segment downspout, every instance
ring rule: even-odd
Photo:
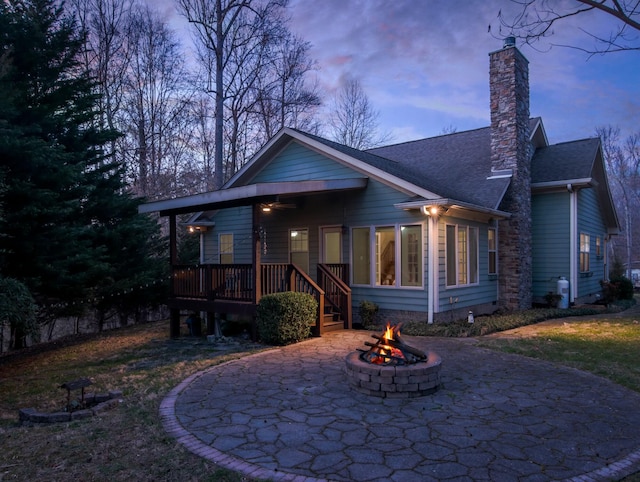
[[[438,216],[428,216],[428,254],[427,275],[428,307],[428,324],[433,324],[434,320],[434,314],[436,307],[436,299],[438,295]],[[423,208],[423,213],[427,214],[426,208]]]
[[[567,189],[570,194],[570,295],[569,302],[574,304],[578,285],[578,245],[577,200],[577,192],[570,183],[567,185]]]

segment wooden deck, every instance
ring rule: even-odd
[[[167,304],[171,311],[171,337],[178,337],[180,330],[180,310],[201,311],[213,314],[229,313],[254,317],[257,305],[261,297],[268,294],[289,291],[303,292],[314,296],[318,303],[318,315],[312,330],[314,335],[319,336],[328,331],[351,328],[352,324],[351,291],[346,281],[348,277],[348,264],[317,265],[317,283],[294,264],[260,264],[260,278],[257,283],[252,264],[202,265],[191,266],[183,265],[172,265],[170,297]],[[256,293],[256,283],[261,289]],[[255,320],[253,328],[255,338]]]

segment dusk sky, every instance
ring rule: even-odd
[[[489,122],[489,53],[502,47],[499,38],[497,12],[508,13],[518,7],[508,0],[291,0],[292,31],[312,44],[311,56],[318,61],[319,70],[315,74],[328,99],[348,77],[358,79],[379,115],[380,129],[392,134],[394,143],[441,134],[444,128],[453,127],[459,131],[487,126]],[[625,136],[640,131],[640,52],[626,52],[592,56],[573,49],[550,46],[550,42],[575,45],[590,45],[594,42],[581,31],[579,27],[593,29],[606,36],[614,23],[601,13],[591,13],[557,25],[555,35],[538,47],[546,51],[537,51],[526,45],[517,45],[530,63],[531,115],[542,117],[550,142],[554,143],[594,136],[595,127],[605,125],[619,126]],[[492,33],[487,32],[491,23]]]

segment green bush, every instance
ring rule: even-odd
[[[633,299],[634,291],[633,284],[631,280],[624,276],[617,276],[610,279],[609,283],[614,285],[617,289],[617,299],[624,300],[628,300]]]
[[[39,329],[36,318],[37,307],[31,294],[27,287],[22,283],[16,279],[0,277],[0,325],[9,326],[10,330],[10,348],[23,348],[26,344],[26,338],[30,337],[35,341],[39,341]],[[2,344],[3,340],[0,340],[0,353],[2,350]]]
[[[492,333],[529,325],[546,320],[571,316],[582,316],[600,314],[601,310],[590,308],[573,308],[569,311],[562,309],[547,308],[545,309],[534,309],[520,312],[488,316],[478,316],[473,324],[468,323],[467,318],[447,323],[441,323],[427,324],[423,322],[410,322],[403,325],[402,333],[406,335],[423,336],[464,337],[472,337],[486,335]],[[620,311],[615,306],[609,312]]]
[[[359,305],[359,314],[363,327],[367,328],[376,324],[376,316],[379,310],[379,306],[372,302],[366,300],[362,300]]]
[[[283,292],[264,296],[260,301],[257,308],[257,323],[258,335],[263,342],[275,345],[285,345],[298,342],[309,337],[311,333],[311,326],[315,324],[318,306],[317,302],[310,294],[295,292]]]

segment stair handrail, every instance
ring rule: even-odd
[[[329,304],[337,310],[343,317],[345,328],[351,328],[352,315],[351,298],[351,288],[328,267],[324,264],[318,263],[317,268],[318,276],[318,280],[326,280],[330,281],[332,285],[336,287],[340,293],[340,304],[336,304],[331,295],[325,295],[325,298]],[[325,288],[325,292],[330,292],[331,290]]]

